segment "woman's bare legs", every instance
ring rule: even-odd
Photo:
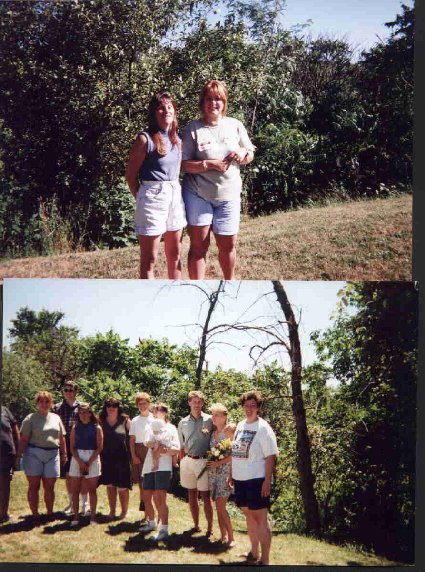
[[[33,516],[38,516],[39,498],[39,492],[41,480],[41,476],[27,476],[28,486],[28,491],[27,496],[28,502],[31,512]]]
[[[164,247],[167,264],[168,278],[179,280],[181,279],[181,245],[182,229],[175,231],[168,231],[164,233]]]
[[[108,516],[112,518],[116,516],[116,512],[117,492],[117,488],[113,485],[107,485],[107,494],[109,506],[109,514]]]
[[[228,499],[227,497],[218,497],[215,502],[216,506],[218,519],[221,535],[221,539],[224,541],[233,542],[234,539],[233,530],[230,518],[226,508],[226,504]]]
[[[118,489],[118,493],[121,507],[121,512],[119,516],[120,519],[124,519],[126,516],[128,511],[129,501],[129,490],[127,489]]]
[[[154,279],[154,268],[158,255],[161,235],[153,236],[145,236],[139,235],[140,257],[140,279]]]
[[[189,276],[191,280],[204,279],[206,267],[206,257],[210,243],[210,238],[211,226],[193,226],[189,225],[187,228],[190,239],[190,246],[188,256],[188,266]]]
[[[81,493],[89,495],[90,508],[91,512],[91,519],[90,519],[92,523],[96,523],[97,496],[97,489],[98,477],[93,477],[89,478],[83,478],[81,486]]]
[[[219,263],[222,270],[224,279],[227,280],[235,280],[236,251],[236,247],[237,235],[223,235],[215,234],[215,238],[219,252],[218,259],[219,257]]]

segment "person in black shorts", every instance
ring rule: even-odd
[[[242,394],[240,403],[244,411],[246,418],[237,425],[232,446],[232,477],[234,488],[236,505],[244,512],[247,522],[248,534],[251,544],[251,549],[246,557],[247,561],[269,564],[269,557],[271,541],[271,532],[268,520],[268,510],[270,506],[271,479],[278,452],[276,436],[269,424],[259,416],[259,411],[263,401],[261,393],[255,389]]]

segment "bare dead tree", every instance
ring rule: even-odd
[[[298,330],[298,324],[283,285],[278,281],[273,281],[273,287],[280,305],[285,316],[289,334],[289,348],[287,348],[291,362],[292,409],[295,422],[297,437],[297,466],[300,482],[300,486],[304,509],[307,532],[320,533],[320,518],[317,500],[314,489],[314,479],[312,469],[310,443],[308,434],[301,382],[302,376],[302,361],[301,348]]]

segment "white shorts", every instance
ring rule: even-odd
[[[180,183],[177,181],[143,181],[136,195],[135,231],[138,235],[147,236],[157,236],[169,231],[176,231],[186,227],[186,220],[185,209],[181,191]]]
[[[200,479],[197,477],[206,464],[206,459],[192,459],[186,455],[180,462],[180,480],[182,488],[192,489],[196,489],[199,491],[209,491],[208,478],[208,470],[204,472],[204,473]]]
[[[88,475],[82,475],[78,464],[76,460],[72,457],[70,466],[69,475],[71,477],[81,477],[90,478],[99,477],[101,473],[101,466],[100,457],[98,456],[89,467],[89,471]],[[79,449],[77,450],[79,458],[85,462],[87,462],[93,453],[93,450],[83,450]]]

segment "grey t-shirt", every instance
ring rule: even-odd
[[[237,151],[242,147],[253,151],[255,148],[251,141],[245,128],[239,120],[228,117],[223,117],[217,126],[209,126],[201,120],[194,120],[187,125],[183,132],[182,139],[183,143],[182,160],[199,160],[218,159],[222,160],[231,152]],[[242,187],[242,181],[240,175],[240,166],[233,162],[225,173],[214,170],[210,170],[197,174],[185,174],[182,183],[206,200],[232,200],[239,197]]]
[[[201,412],[201,414],[198,418],[194,418],[191,414],[181,420],[178,425],[178,434],[181,446],[185,451],[187,453],[193,456],[204,456],[208,450],[210,445],[210,438],[213,428],[212,419],[210,415]]]
[[[28,441],[31,445],[43,448],[59,448],[60,442],[60,437],[65,435],[66,433],[65,429],[59,415],[49,412],[46,417],[37,412],[28,415],[22,422],[21,433]]]

